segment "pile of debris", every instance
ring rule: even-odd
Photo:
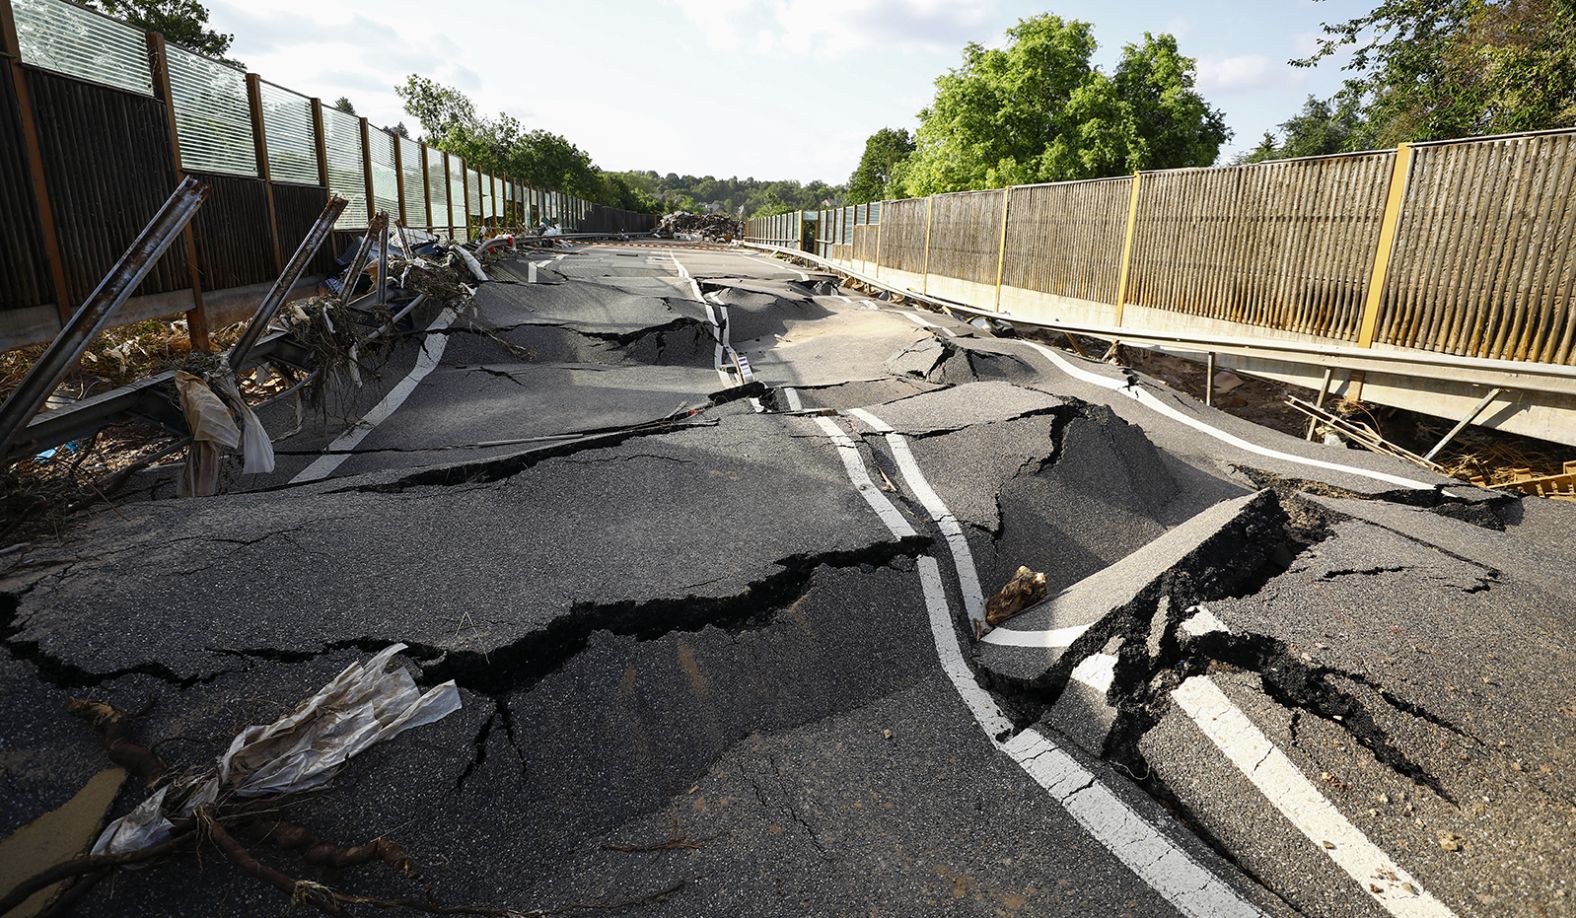
[[[742,235],[742,224],[722,213],[697,214],[681,211],[665,215],[653,234],[660,238],[693,238],[714,242],[728,242]]]

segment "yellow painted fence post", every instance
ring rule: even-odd
[[[1003,191],[998,254],[998,263],[996,275],[994,310],[999,313],[1001,309],[1001,296],[1008,227],[1008,216],[1010,200],[1011,186],[1007,186]]]
[[[1371,275],[1367,290],[1357,343],[1358,347],[1371,348],[1375,339],[1393,250],[1412,157],[1411,144],[1401,144],[1397,149]]]
[[[928,294],[928,269],[930,250],[932,223],[935,195],[927,197],[927,213],[925,239],[922,266],[922,294]]]
[[[1125,237],[1115,307],[1115,326],[1122,326],[1124,306],[1128,295],[1132,252],[1134,247],[1135,231],[1142,173],[1137,171],[1133,176]]]

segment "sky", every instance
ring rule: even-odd
[[[392,88],[412,72],[461,88],[486,114],[506,110],[526,125],[566,135],[604,169],[841,183],[856,166],[866,136],[882,127],[914,127],[938,75],[959,63],[965,43],[1000,44],[1004,30],[1021,18],[1047,12],[1092,23],[1098,43],[1095,63],[1109,73],[1125,45],[1152,31],[1174,33],[1183,53],[1198,60],[1198,89],[1225,117],[1234,134],[1222,159],[1254,146],[1263,134],[1296,112],[1309,94],[1328,96],[1344,79],[1337,61],[1309,70],[1286,63],[1313,50],[1322,22],[1339,21],[1371,10],[1375,0],[1199,0],[1184,4],[1154,0],[755,0],[518,0],[497,4],[436,4],[423,0],[271,0],[207,0],[213,27],[236,36],[230,55],[274,83],[331,101],[344,94],[376,125],[410,122]]]

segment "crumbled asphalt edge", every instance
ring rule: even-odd
[[[1170,708],[1170,693],[1185,679],[1218,670],[1256,673],[1266,696],[1290,711],[1293,723],[1304,714],[1320,717],[1347,733],[1383,766],[1454,805],[1455,799],[1434,776],[1396,747],[1364,701],[1342,684],[1365,687],[1390,708],[1479,744],[1480,740],[1420,704],[1399,697],[1363,673],[1312,663],[1277,638],[1254,633],[1220,632],[1185,638],[1179,628],[1195,605],[1258,594],[1318,544],[1334,536],[1334,526],[1351,518],[1315,503],[1302,494],[1384,501],[1431,511],[1462,509],[1470,511],[1453,517],[1491,528],[1503,528],[1500,512],[1518,502],[1511,496],[1472,503],[1437,490],[1399,490],[1365,494],[1240,466],[1235,469],[1263,488],[1236,519],[1216,532],[1134,598],[1077,639],[1050,670],[1033,680],[1013,680],[986,670],[970,659],[977,683],[990,693],[1020,732],[1040,722],[1060,699],[1077,664],[1118,638],[1121,642],[1108,701],[1118,713],[1099,756],[1115,765],[1218,854],[1264,888],[1270,887],[1220,841],[1148,764],[1139,743]],[[997,496],[1011,479],[1048,469],[1065,454],[1067,428],[1077,418],[1104,424],[1127,423],[1108,407],[1069,399],[1066,404],[1030,414],[1051,416],[1050,448],[1042,457],[1032,457],[1001,482]],[[978,648],[962,612],[954,611],[954,631],[973,657]],[[1501,573],[1459,556],[1484,572],[1465,592],[1489,590]],[[893,481],[899,473],[881,450],[870,449],[873,467]],[[901,492],[889,496],[921,521],[930,519]],[[1350,576],[1381,572],[1350,571]]]
[[[1442,484],[1426,490],[1401,488],[1369,493],[1357,492],[1320,481],[1283,475],[1237,463],[1231,469],[1247,478],[1258,489],[1269,489],[1285,497],[1303,494],[1335,498],[1387,502],[1422,510],[1494,531],[1502,531],[1519,520],[1520,495],[1503,492],[1489,492],[1480,500],[1469,500],[1450,493],[1444,489],[1453,485]]]

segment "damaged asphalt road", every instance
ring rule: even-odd
[[[0,796],[5,836],[67,807],[110,763],[66,700],[95,697],[134,715],[134,734],[177,769],[207,767],[242,726],[274,720],[346,666],[398,641],[421,686],[456,680],[463,709],[361,754],[324,790],[284,802],[287,818],[344,845],[386,836],[408,851],[422,882],[365,867],[306,867],[260,845],[262,860],[342,891],[484,904],[525,913],[680,915],[1575,915],[1576,729],[1568,507],[1481,492],[1372,455],[1305,443],[1218,413],[1140,376],[828,285],[828,278],[743,251],[606,246],[506,260],[455,319],[404,339],[378,378],[342,389],[279,446],[279,468],[209,500],[162,500],[162,486],[6,556],[0,599]],[[176,855],[86,891],[77,913],[246,915],[284,910],[286,899],[209,851]],[[1047,574],[1048,597],[993,629],[973,620],[1020,565]],[[88,815],[95,828],[147,796],[134,778]],[[262,417],[277,437],[297,423],[278,408]]]

